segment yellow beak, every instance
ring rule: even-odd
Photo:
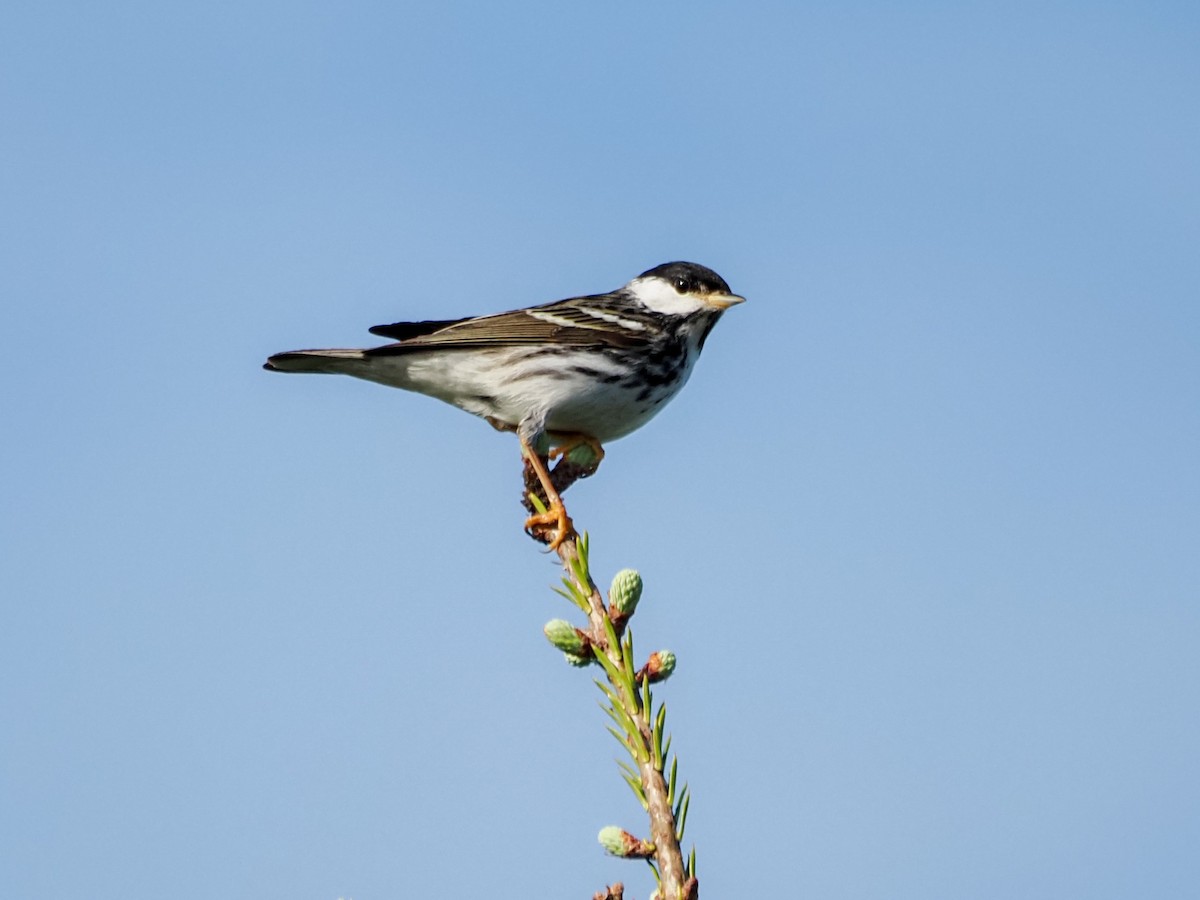
[[[720,310],[724,310],[735,305],[745,302],[745,298],[741,296],[732,294],[709,294],[704,297],[703,301],[706,305]]]

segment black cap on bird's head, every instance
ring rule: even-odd
[[[670,282],[681,293],[706,294],[733,294],[728,283],[716,272],[702,265],[684,261],[676,261],[659,265],[643,273],[640,278],[657,277]]]

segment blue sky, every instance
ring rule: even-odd
[[[599,474],[567,495],[601,576],[635,565],[648,584],[635,627],[640,649],[673,648],[679,673],[662,691],[693,800],[689,825],[705,895],[888,898],[1183,897],[1200,879],[1200,653],[1200,55],[1200,15],[1193,4],[356,4],[49,2],[6,9],[0,20],[0,286],[7,339],[0,515],[0,882],[11,897],[348,898],[585,895],[620,877],[643,900],[650,889],[645,868],[603,857],[594,835],[606,823],[643,830],[642,814],[620,781],[593,687],[543,643],[541,624],[570,610],[550,590],[556,566],[522,535],[514,439],[437,402],[348,379],[272,377],[258,367],[271,351],[368,344],[373,323],[489,312],[614,287],[656,263],[684,257],[715,267],[749,301],[723,318],[687,390],[650,426],[612,446]]]

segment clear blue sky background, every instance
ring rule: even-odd
[[[0,532],[0,893],[9,898],[214,898],[583,897],[619,877],[646,900],[648,871],[601,855],[594,833],[609,822],[643,830],[643,815],[619,779],[589,675],[566,668],[539,628],[569,608],[549,590],[557,569],[522,533],[516,443],[450,406],[348,379],[269,376],[258,366],[274,350],[367,343],[372,323],[488,312],[613,287],[662,260],[690,258],[717,268],[750,302],[726,315],[685,393],[650,426],[613,446],[599,475],[570,492],[573,514],[592,535],[597,573],[639,566],[649,587],[636,632],[641,648],[672,647],[681,665],[663,695],[694,800],[690,822],[706,898],[1182,898],[1200,882],[1200,22],[1195,3],[886,3],[11,3],[0,17],[0,274],[5,344]]]

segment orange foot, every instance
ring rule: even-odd
[[[545,513],[535,514],[529,517],[525,523],[525,530],[531,532],[534,528],[538,529],[553,525],[555,529],[554,537],[549,541],[548,546],[551,551],[555,551],[565,540],[575,535],[573,524],[561,500],[557,499]]]
[[[567,539],[575,534],[573,526],[561,498],[553,483],[544,461],[523,437],[519,434],[523,453],[534,472],[549,503],[547,511],[530,516],[525,523],[525,529],[538,539],[542,539],[541,530],[551,526],[555,526],[555,534],[548,544],[551,550],[557,550]]]

